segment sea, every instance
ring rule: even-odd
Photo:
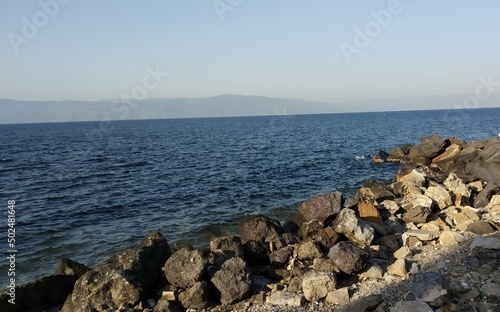
[[[496,137],[500,131],[500,108],[462,109],[317,115],[151,120],[0,125],[0,237],[0,249],[3,255],[0,261],[0,289],[8,286],[8,200],[15,200],[15,213],[16,284],[29,281],[54,272],[59,258],[69,258],[92,267],[105,260],[115,252],[138,244],[143,237],[156,231],[162,232],[171,246],[187,243],[200,248],[208,246],[210,240],[216,236],[237,234],[237,224],[253,215],[264,214],[283,222],[288,214],[296,210],[300,203],[316,195],[338,190],[349,198],[369,179],[391,182],[401,166],[396,164],[372,164],[371,157],[380,150],[387,151],[407,143],[416,145],[421,137],[435,134],[447,137],[454,136],[470,140]]]

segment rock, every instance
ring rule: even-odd
[[[401,202],[400,204],[403,209],[408,211],[409,209],[417,207],[425,208],[431,210],[432,210],[433,206],[433,200],[427,196],[422,194],[412,194],[414,195],[405,196]]]
[[[340,270],[331,259],[319,258],[313,259],[313,263],[312,268],[316,269],[318,271],[322,271],[330,273],[338,273],[342,272]]]
[[[285,233],[285,232],[278,221],[265,216],[259,215],[243,222],[239,224],[238,229],[241,237],[241,241],[244,245],[249,241],[265,242],[269,243],[275,238]]]
[[[426,302],[419,300],[415,300],[417,301],[401,301],[396,303],[394,307],[390,309],[390,312],[433,312],[433,310]]]
[[[495,194],[500,194],[500,188],[497,184],[490,183],[485,186],[483,190],[479,192],[477,196],[475,196],[474,201],[474,207],[476,208],[480,208],[488,206],[489,203],[492,198]]]
[[[451,216],[455,225],[456,229],[460,230],[461,231],[465,231],[469,225],[475,222],[480,220],[480,218],[475,211],[472,210],[467,207],[462,207],[458,209],[461,211],[455,211]]]
[[[435,272],[423,272],[415,276],[413,280],[412,293],[416,299],[422,300],[428,303],[431,307],[438,308],[442,306],[447,302],[447,298],[448,292],[445,286],[444,280],[440,274]]]
[[[451,196],[447,190],[443,187],[439,186],[431,186],[425,191],[425,195],[434,201],[440,209],[444,209],[452,205],[452,200]]]
[[[500,286],[499,284],[488,282],[490,283],[486,283],[483,287],[481,287],[480,291],[483,295],[487,297],[500,298]]]
[[[31,282],[16,286],[15,289],[16,300],[14,305],[8,302],[11,298],[8,294],[7,290],[0,294],[0,311],[11,311],[15,312],[36,311],[42,311],[47,310],[55,306],[61,305],[72,292],[74,285],[78,278],[78,275],[60,275],[50,275]],[[2,285],[2,288],[8,285]]]
[[[370,222],[378,224],[383,224],[383,221],[377,209],[372,203],[364,202],[359,202],[357,206],[358,208],[359,217],[364,221]]]
[[[454,173],[450,173],[448,177],[444,182],[444,184],[448,190],[452,192],[455,196],[456,197],[455,201],[455,205],[457,206],[461,206],[463,202],[464,203],[468,204],[467,203],[471,195],[471,191],[470,190],[460,178]]]
[[[313,234],[312,239],[316,241],[320,246],[322,249],[327,250],[331,247],[339,240],[339,236],[332,227],[328,226],[320,230],[314,235]]]
[[[492,237],[490,237],[486,238],[480,235],[473,240],[469,247],[470,251],[472,251],[476,248],[479,247],[485,249],[490,249],[499,250],[500,248],[500,239]]]
[[[361,272],[367,265],[369,257],[369,254],[360,248],[349,242],[342,241],[330,248],[328,256],[335,264],[339,269],[348,274],[351,274],[357,272]]]
[[[372,162],[377,164],[384,163],[389,155],[388,153],[382,150],[380,150],[373,156],[372,161]]]
[[[317,301],[326,297],[328,293],[336,289],[336,278],[335,274],[329,273],[322,271],[311,270],[304,275],[302,283],[302,289],[306,300],[310,301]]]
[[[293,252],[293,247],[291,246],[287,246],[285,247],[280,249],[272,253],[269,257],[271,264],[272,265],[276,267],[281,267],[285,265],[288,261]]]
[[[422,241],[428,241],[433,240],[439,238],[441,232],[437,231],[433,231],[417,230],[409,230],[402,234],[403,243],[404,242],[405,242],[407,238],[411,237],[415,237]]]
[[[474,193],[479,193],[484,190],[483,182],[480,180],[476,181],[475,181],[467,183],[467,187]]]
[[[405,208],[405,212],[402,218],[404,222],[408,223],[412,223],[419,224],[426,223],[432,211],[431,208],[418,206],[411,206],[407,208]]]
[[[278,291],[271,294],[271,295],[266,298],[266,304],[282,306],[299,307],[301,307],[305,305],[306,301],[304,296],[290,291]]]
[[[406,269],[406,263],[405,259],[398,259],[391,265],[387,268],[387,272],[389,275],[402,277],[405,278],[408,276],[408,273]]]
[[[426,138],[422,138],[420,139],[422,143],[413,147],[408,154],[407,157],[411,163],[427,165],[437,156],[443,153],[449,144],[449,140],[440,137],[435,135],[433,135]]]
[[[294,235],[299,235],[300,232],[301,234],[300,226],[306,221],[303,215],[298,212],[293,212],[286,218],[284,223],[283,228],[287,233],[290,233]]]
[[[398,163],[403,162],[407,154],[403,151],[403,149],[399,147],[396,147],[392,149],[390,153],[387,157],[386,161],[389,162],[394,162]]]
[[[299,207],[299,211],[304,217],[306,221],[310,221],[314,219],[317,219],[323,222],[329,217],[333,217],[338,214],[344,205],[344,199],[341,192],[333,192],[326,194],[317,196],[310,199],[302,203]]]
[[[202,281],[206,273],[207,261],[199,250],[190,250],[183,248],[178,250],[166,261],[164,269],[165,275],[169,283],[174,286],[186,289],[191,287],[196,283]]]
[[[439,239],[439,243],[443,246],[456,246],[466,241],[467,239],[465,236],[457,232],[452,231],[448,230],[449,231],[443,231],[440,235]]]
[[[393,200],[396,196],[388,189],[387,185],[384,184],[376,180],[370,180],[365,183],[365,187],[371,190],[373,196],[376,203],[380,203],[386,200]]]
[[[482,235],[494,233],[496,231],[495,227],[487,221],[483,220],[479,220],[481,221],[476,221],[472,223],[467,226],[466,230],[475,234]]]
[[[374,230],[372,226],[361,220],[357,217],[355,212],[351,209],[345,208],[338,214],[332,225],[333,229],[338,233],[344,234],[348,239],[362,246],[369,246],[374,238]]]
[[[233,236],[221,236],[223,237],[218,237],[210,241],[210,250],[216,257],[221,256],[225,256],[226,258],[235,257],[243,257],[244,251],[240,238]]]
[[[153,310],[153,312],[181,312],[181,309],[175,304],[171,302],[164,300],[159,300],[155,306]]]
[[[432,163],[438,163],[442,161],[448,160],[451,158],[453,158],[459,155],[459,154],[462,149],[460,145],[456,144],[451,144],[450,146],[446,148],[446,149],[443,153],[436,157],[432,159]]]
[[[412,253],[409,247],[405,246],[403,246],[395,252],[394,253],[394,257],[397,259],[403,259],[410,258],[412,255]]]
[[[92,269],[84,265],[67,258],[64,258],[59,260],[58,266],[55,272],[54,271],[54,275],[75,275],[75,276],[79,277]]]
[[[383,271],[377,264],[373,265],[367,270],[361,274],[361,278],[364,279],[383,279],[384,272]]]
[[[500,195],[493,195],[491,199],[489,204],[485,207],[485,210],[498,210],[500,207]]]
[[[301,237],[305,239],[315,234],[321,229],[325,226],[323,224],[320,220],[316,219],[312,219],[314,220],[308,221],[303,223],[300,229],[301,233]]]
[[[244,246],[245,250],[244,248],[245,259],[250,266],[266,265],[270,264],[270,256],[271,252],[269,243],[258,241],[247,241]]]
[[[477,289],[473,288],[473,289],[466,293],[461,296],[461,300],[464,302],[467,302],[475,299],[479,297],[480,295],[479,291]]]
[[[392,200],[385,200],[379,205],[381,206],[389,211],[394,215],[395,214],[400,210],[400,206],[395,202]]]
[[[387,252],[392,253],[399,249],[401,245],[398,241],[395,236],[390,235],[388,236],[378,237],[375,241],[375,243],[385,248]]]
[[[339,305],[345,305],[349,304],[350,300],[349,289],[346,287],[340,289],[329,292],[325,300],[329,303]]]
[[[403,169],[398,172],[397,178],[396,182],[404,182],[417,186],[424,186],[426,182],[426,175],[422,172],[416,169]]]
[[[128,304],[133,306],[137,304],[143,293],[149,289],[157,280],[160,276],[162,267],[171,254],[171,250],[165,238],[160,233],[156,233],[144,238],[138,247],[125,250],[115,254],[102,264],[81,276],[76,283],[73,292],[67,299],[61,311],[65,312],[95,310],[100,311],[107,309],[117,309]]]
[[[308,241],[301,243],[298,248],[297,257],[300,260],[311,260],[317,258],[323,257],[323,254],[320,249],[316,244],[314,241]]]
[[[226,261],[222,266],[215,274],[211,281],[220,293],[221,295],[221,300],[222,304],[227,305],[235,303],[245,299],[249,298],[252,292],[252,282],[249,270],[244,260],[239,257],[235,257]]]
[[[354,312],[361,311],[374,311],[380,304],[383,300],[382,299],[379,295],[372,295],[359,299],[347,306],[346,309],[342,311],[350,311]]]
[[[208,299],[209,293],[208,295],[208,290],[207,281],[202,281],[204,282],[199,282],[195,283],[192,287],[187,290],[179,294],[179,299],[181,303],[184,308],[189,309],[201,310],[205,309],[209,306]]]
[[[406,197],[415,195],[419,195],[423,193],[422,189],[420,187],[413,184],[409,182],[396,182],[390,185],[390,186],[395,195],[399,197]]]

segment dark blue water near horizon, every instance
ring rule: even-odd
[[[380,149],[389,151],[396,146],[418,143],[420,137],[432,134],[461,137],[467,140],[494,137],[500,132],[500,108],[489,109],[360,113],[319,115],[160,120],[0,125],[0,203],[4,212],[0,227],[5,239],[0,239],[0,249],[7,250],[7,200],[16,200],[17,282],[27,281],[54,271],[58,258],[67,257],[93,267],[114,252],[135,245],[147,234],[158,230],[173,244],[182,242],[204,247],[214,235],[235,234],[236,224],[251,215],[264,214],[282,220],[303,201],[318,194],[338,190],[350,197],[368,179],[393,180],[399,165],[374,165],[369,158]],[[3,255],[0,265],[0,289],[7,286],[7,261]]]

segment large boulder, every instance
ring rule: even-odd
[[[252,281],[249,270],[245,261],[239,257],[235,257],[224,262],[220,269],[216,272],[211,281],[220,293],[221,297],[221,303],[227,305],[235,303],[245,299],[249,298],[252,292]]]
[[[327,297],[328,293],[336,289],[336,275],[332,273],[329,273],[322,271],[311,270],[303,276],[302,284],[302,288],[305,298],[309,301],[317,301]]]
[[[445,139],[436,135],[433,135],[428,137],[424,137],[420,139],[422,143],[413,147],[410,151],[407,156],[408,161],[412,163],[425,165],[430,164],[432,159],[439,155],[443,153],[450,143],[448,139]]]
[[[463,203],[467,203],[469,198],[471,197],[471,191],[467,185],[454,173],[450,173],[448,177],[444,182],[444,186],[455,195],[455,205],[459,206]]]
[[[242,243],[245,244],[249,241],[270,242],[277,237],[285,233],[285,232],[278,221],[262,215],[258,215],[239,224],[238,228],[240,233]]]
[[[348,274],[351,274],[356,272],[360,272],[368,265],[369,254],[362,249],[349,242],[342,241],[332,247],[331,248],[327,256],[336,264],[339,269]]]
[[[207,261],[199,250],[188,250],[187,248],[183,248],[176,251],[165,263],[164,270],[167,281],[174,286],[186,289],[191,287],[196,283],[202,281],[206,273]]]
[[[187,290],[179,294],[179,299],[183,307],[187,309],[200,310],[206,309],[209,305],[208,297],[209,299],[208,285],[206,281],[202,281],[204,282],[199,282],[195,283],[192,287]]]
[[[340,212],[344,205],[344,199],[341,192],[333,192],[326,194],[317,196],[310,199],[302,203],[299,207],[299,211],[304,217],[306,221],[310,221],[314,219],[317,219],[323,222],[328,218],[334,216]]]
[[[345,208],[338,214],[332,225],[333,229],[338,233],[344,234],[348,239],[361,246],[369,246],[373,240],[375,232],[373,227],[366,222],[362,221],[357,217],[355,212],[351,209]]]
[[[103,263],[80,277],[76,283],[73,292],[67,299],[61,311],[65,312],[82,311],[103,311],[109,309],[117,309],[126,305],[136,305],[142,296],[158,279],[161,275],[161,269],[171,254],[171,250],[165,238],[159,232],[144,238],[138,247],[125,250],[115,254]]]
[[[459,155],[461,150],[462,150],[461,146],[457,144],[451,144],[443,153],[432,159],[432,163],[437,163],[448,160],[455,157]]]
[[[431,186],[425,191],[424,195],[428,197],[434,201],[441,210],[446,208],[452,205],[453,204],[451,195],[450,194],[445,187],[438,185],[433,185],[435,186]]]

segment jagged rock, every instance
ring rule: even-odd
[[[388,188],[388,186],[376,180],[370,180],[365,183],[365,187],[371,190],[372,193],[375,200],[375,202],[380,203],[386,200],[392,200],[396,197],[395,196]]]
[[[321,229],[325,226],[323,224],[320,220],[316,219],[312,219],[314,220],[308,221],[303,223],[300,229],[302,238],[304,239],[309,237],[315,234]]]
[[[53,275],[74,275],[78,277],[79,277],[92,269],[84,265],[67,258],[64,258],[59,260],[58,266],[55,271]]]
[[[250,277],[250,273],[245,261],[239,257],[235,257],[226,261],[222,266],[215,274],[211,281],[220,293],[221,295],[221,303],[227,305],[232,304],[250,297],[252,290],[252,281]]]
[[[405,242],[407,238],[411,237],[415,237],[422,241],[428,241],[433,240],[439,238],[441,232],[437,231],[433,231],[417,230],[409,230],[402,234],[403,243],[404,242]]]
[[[432,159],[441,154],[445,151],[449,144],[449,140],[441,137],[434,135],[428,137],[420,139],[422,143],[413,147],[408,154],[407,157],[411,163],[419,164],[423,164],[425,165],[430,163]]]
[[[452,205],[453,204],[451,196],[447,190],[444,187],[440,186],[431,186],[425,191],[424,195],[428,197],[434,201],[440,209],[444,209]]]
[[[248,241],[267,242],[267,243],[271,242],[274,238],[278,237],[285,232],[278,221],[265,216],[259,215],[243,222],[239,224],[238,228],[240,233],[241,239],[242,244],[246,244]]]
[[[397,259],[403,259],[408,258],[412,256],[412,253],[409,247],[405,246],[403,246],[395,252],[394,253],[394,257]]]
[[[467,187],[474,193],[480,193],[484,188],[483,182],[480,180],[476,181],[474,181],[467,183]]]
[[[488,282],[490,283],[486,283],[483,287],[481,287],[480,291],[484,296],[496,298],[500,298],[500,286],[499,284]]]
[[[383,219],[382,219],[378,210],[372,203],[364,202],[359,202],[357,206],[358,208],[359,217],[364,221],[365,221],[378,224],[383,224]]]
[[[446,148],[446,149],[443,153],[432,159],[432,163],[438,163],[442,161],[448,160],[455,157],[459,155],[461,150],[462,150],[461,146],[457,144],[451,144],[450,146]]]
[[[408,273],[406,267],[406,260],[404,259],[397,259],[394,263],[387,268],[387,272],[389,275],[403,277],[403,278],[407,277]]]
[[[153,312],[181,312],[181,309],[175,304],[166,300],[159,300],[155,306],[153,310]]]
[[[228,258],[233,257],[243,257],[244,251],[240,238],[233,236],[221,236],[223,237],[218,237],[210,241],[210,250],[216,257],[220,256],[224,256]]]
[[[342,272],[340,270],[331,259],[319,258],[313,259],[313,263],[312,268],[313,268],[319,271],[322,271],[330,273],[338,273]]]
[[[306,300],[311,301],[317,301],[326,297],[328,293],[336,289],[336,278],[335,274],[329,273],[322,271],[311,270],[304,275],[302,283],[302,289]]]
[[[362,249],[349,242],[342,241],[332,247],[331,248],[327,256],[337,265],[339,269],[348,274],[362,271],[367,265],[369,257],[369,254]]]
[[[325,300],[327,302],[332,304],[341,305],[345,305],[349,304],[350,300],[349,289],[346,287],[340,289],[329,292]]]
[[[416,299],[422,300],[428,303],[431,307],[438,308],[444,305],[448,298],[448,292],[444,282],[443,277],[439,273],[433,272],[424,272],[416,275],[413,280],[412,293]]]
[[[394,193],[396,195],[400,197],[407,197],[415,195],[419,195],[423,193],[422,189],[418,186],[414,185],[413,183],[407,182],[396,182],[390,185],[391,189]]]
[[[361,274],[361,278],[366,279],[383,279],[384,272],[383,271],[377,264],[374,264],[367,270]]]
[[[324,256],[320,249],[314,241],[306,241],[302,243],[301,243],[298,248],[297,257],[299,260],[310,260]]]
[[[397,163],[406,161],[405,160],[406,156],[411,149],[413,147],[412,146],[408,144],[404,146],[400,148],[401,147],[396,147],[392,149],[388,157],[387,158],[387,162],[397,162]]]
[[[280,249],[272,253],[269,257],[271,264],[272,265],[276,267],[281,267],[287,263],[289,259],[293,252],[293,247],[291,246],[287,246],[285,247]]]
[[[419,224],[426,223],[431,213],[431,208],[418,206],[410,206],[407,208],[405,208],[405,212],[402,218],[404,222],[409,223],[414,223]]]
[[[480,220],[480,218],[475,211],[467,207],[460,207],[459,210],[461,211],[455,211],[451,216],[455,225],[456,229],[460,230],[461,231],[465,231],[469,225],[475,222]]]
[[[357,217],[355,212],[351,209],[345,208],[338,214],[332,225],[335,232],[343,234],[347,237],[352,241],[362,246],[369,246],[373,240],[374,236],[374,230],[372,226],[365,222],[361,220]]]
[[[415,300],[417,301],[400,301],[395,304],[395,306],[390,309],[390,312],[433,312],[433,310],[426,302],[419,300]]]
[[[392,253],[398,250],[401,246],[401,245],[398,241],[395,236],[389,235],[388,236],[378,237],[374,242],[378,245],[382,246],[388,251],[386,252]]]
[[[398,172],[397,178],[397,182],[404,182],[417,186],[425,186],[426,182],[426,175],[422,172],[416,169],[403,169]]]
[[[400,206],[395,202],[392,200],[385,200],[379,205],[390,211],[393,215],[395,214],[400,210]]]
[[[339,240],[339,236],[332,227],[328,226],[320,230],[314,235],[313,234],[312,239],[318,243],[322,249],[327,250],[331,247]]]
[[[128,304],[133,306],[137,303],[145,291],[149,289],[160,276],[162,266],[171,254],[171,250],[166,240],[159,232],[144,238],[139,246],[135,248],[125,250],[114,255],[105,262],[94,269],[81,276],[76,283],[73,292],[67,299],[61,311],[66,312],[93,310],[102,311],[109,308],[115,309]]]
[[[452,231],[448,230],[449,231],[443,231],[440,235],[439,239],[439,243],[443,246],[455,246],[466,241],[467,239],[465,236],[457,232]]]
[[[344,205],[344,199],[341,192],[333,192],[326,194],[317,196],[310,199],[302,203],[299,207],[299,211],[304,217],[306,221],[310,221],[314,219],[317,219],[323,222],[328,218],[334,216],[340,212]]]
[[[476,208],[480,208],[488,206],[489,203],[493,196],[500,193],[500,188],[497,184],[490,183],[485,186],[483,190],[479,192],[477,196],[475,196],[474,201],[474,207]]]
[[[488,221],[482,220],[479,221],[476,221],[472,223],[467,226],[466,230],[475,234],[482,235],[494,233],[497,229],[491,224]]]
[[[358,189],[356,193],[351,201],[347,207],[350,208],[356,207],[357,204],[361,202],[371,203],[374,204],[375,202],[375,196],[371,189],[367,188],[368,187],[365,187]]]
[[[500,211],[500,195],[493,195],[491,199],[489,204],[485,207],[485,210],[491,210],[491,211],[495,210]]]
[[[403,209],[408,211],[412,208],[419,207],[424,208],[428,210],[432,210],[433,206],[433,200],[427,196],[426,195],[418,194],[414,194],[409,196],[404,197],[400,204]]]
[[[278,291],[273,293],[265,299],[267,304],[282,306],[299,307],[300,307],[304,306],[306,302],[305,297],[302,295],[289,291]]]
[[[471,191],[470,190],[460,178],[454,173],[450,173],[448,177],[444,182],[445,187],[455,195],[455,205],[460,206],[463,202],[468,203],[467,202],[471,195]]]
[[[487,238],[480,235],[476,236],[470,245],[469,248],[472,252],[475,248],[479,247],[485,249],[490,249],[499,250],[500,248],[500,240],[499,238],[491,237],[487,237]]]
[[[382,150],[380,150],[373,156],[372,161],[374,163],[379,164],[384,163],[389,155],[388,153]]]
[[[179,294],[179,299],[181,303],[184,308],[189,309],[201,310],[206,309],[209,305],[208,298],[209,296],[207,283],[207,281],[199,282],[195,283],[192,287],[185,291]]]
[[[302,214],[298,212],[294,212],[287,216],[283,225],[283,229],[288,233],[290,233],[294,235],[299,235],[301,232],[300,228],[303,223],[307,221],[306,220]]]
[[[206,273],[207,261],[199,250],[190,250],[183,248],[178,250],[166,261],[164,269],[165,275],[169,283],[175,286],[186,289],[191,287],[196,283],[202,281]]]

